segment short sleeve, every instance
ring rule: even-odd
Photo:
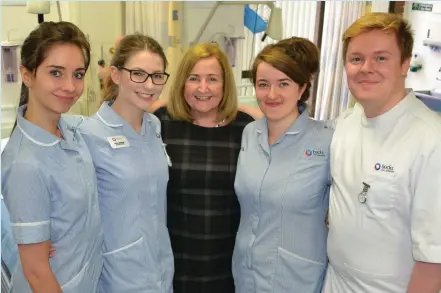
[[[161,134],[161,123],[158,117],[153,114],[148,114],[154,126],[155,133],[160,134]]]
[[[253,125],[255,125],[255,122],[252,122],[250,123],[244,127],[242,134],[241,143],[241,151],[246,151],[248,146],[248,138],[250,135],[252,131]]]
[[[47,182],[43,178],[43,171],[34,164],[21,162],[12,162],[11,166],[3,166],[2,183],[2,193],[4,197],[7,208],[9,212],[14,239],[17,244],[28,244],[39,243],[50,239],[50,197],[47,186]]]
[[[5,204],[2,196],[1,203],[1,258],[5,263],[10,272],[13,272],[16,265],[18,261],[18,249],[16,244],[13,238],[9,214]]]
[[[413,176],[414,195],[411,216],[411,233],[413,245],[413,257],[417,261],[432,263],[441,263],[441,144],[439,141],[434,148],[429,153],[421,156],[414,166],[416,168],[412,170]]]

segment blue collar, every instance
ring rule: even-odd
[[[280,138],[276,144],[280,143],[284,140],[287,135],[297,135],[305,129],[307,129],[309,124],[310,124],[310,120],[308,110],[308,108],[305,103],[298,106],[300,115],[299,116],[281,138]],[[258,135],[258,139],[259,143],[265,152],[266,151],[269,155],[270,151],[270,147],[268,141],[268,122],[265,116],[255,122],[257,123],[256,130]]]
[[[310,121],[309,120],[309,115],[308,106],[305,104],[300,104],[298,107],[300,115],[299,116],[293,123],[290,127],[286,132],[285,135],[299,134],[303,130],[308,127]],[[262,117],[261,119],[257,120],[257,124],[256,131],[260,134],[266,132],[267,134],[268,130],[268,122],[266,117]]]
[[[67,148],[71,148],[74,144],[74,135],[72,131],[74,130],[65,120],[62,116],[58,122],[58,127],[64,137],[64,141],[57,136],[36,125],[25,119],[23,114],[28,105],[24,105],[19,108],[17,114],[17,127],[22,133],[25,137],[35,144],[45,147],[51,147],[61,142],[63,147]]]
[[[101,106],[96,115],[101,122],[108,126],[112,128],[122,128],[123,131],[129,135],[134,136],[144,135],[146,132],[146,126],[148,122],[149,126],[152,123],[150,115],[148,113],[144,113],[141,130],[140,134],[136,133],[128,122],[116,113],[111,106],[111,102],[104,102]]]

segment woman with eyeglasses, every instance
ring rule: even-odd
[[[161,137],[161,125],[157,117],[144,111],[159,97],[169,76],[165,71],[167,63],[166,57],[160,45],[152,38],[138,34],[126,36],[121,40],[112,58],[109,75],[104,85],[104,102],[96,114],[82,124],[80,130],[89,146],[97,174],[99,199],[104,235],[103,253],[104,257],[104,267],[99,286],[100,292],[111,293],[145,293],[172,293],[172,281],[174,269],[172,252],[166,224],[166,192],[168,180],[168,166],[169,162]]]

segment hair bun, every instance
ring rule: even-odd
[[[305,38],[295,37],[290,37],[292,38],[282,40],[277,43],[276,42],[276,46],[282,46],[284,49],[286,54],[299,63],[299,66],[308,70],[310,77],[318,72],[320,64],[319,65],[320,54],[318,49],[314,43],[309,40]]]
[[[315,76],[319,69],[319,60],[320,56],[318,48],[310,41],[308,39],[296,37],[290,37],[292,38],[282,40],[274,44],[268,45],[258,54],[253,64],[251,80],[255,86],[256,83],[257,68],[261,62],[265,62],[277,70],[281,71],[301,87],[306,86],[299,101],[301,103],[307,101],[310,96],[311,81]]]

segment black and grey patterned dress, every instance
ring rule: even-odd
[[[187,122],[172,120],[163,108],[154,113],[161,121],[163,140],[172,162],[167,193],[168,225],[175,262],[174,293],[234,293],[234,283],[231,271],[231,262],[235,239],[240,219],[240,207],[234,189],[234,183],[238,156],[240,151],[242,131],[247,124],[254,120],[249,115],[239,112],[235,120],[224,127],[212,128],[201,127]]]

